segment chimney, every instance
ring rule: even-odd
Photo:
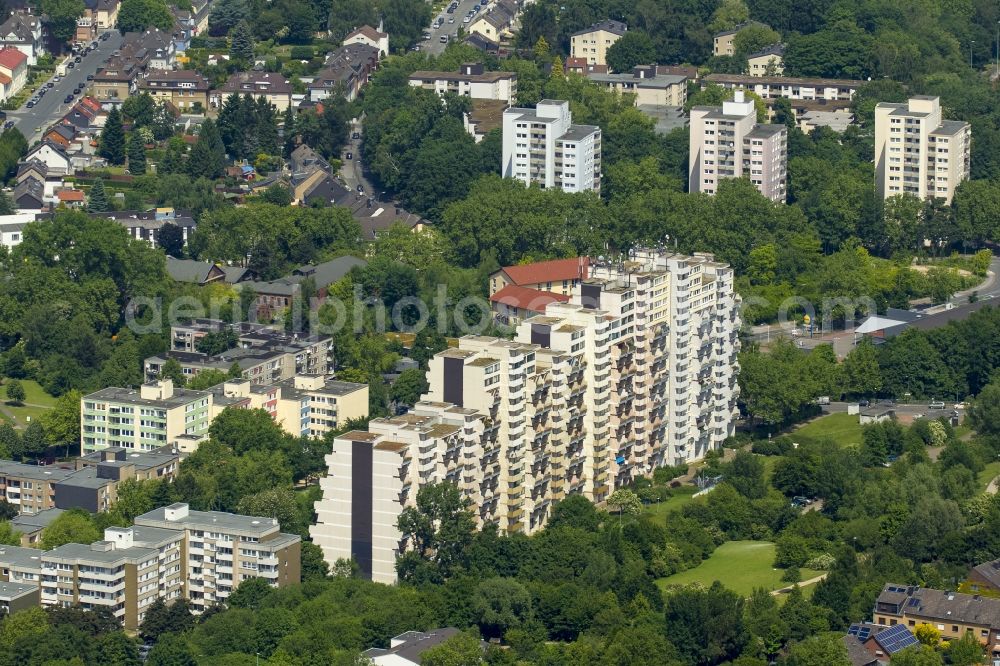
[[[735,91],[734,98],[734,102],[739,103],[745,103],[744,92],[741,88]]]

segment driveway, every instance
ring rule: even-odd
[[[82,57],[81,62],[76,64],[74,68],[66,70],[66,75],[51,88],[33,108],[22,107],[15,111],[7,111],[8,119],[13,120],[30,145],[41,139],[42,132],[66,114],[85,92],[74,96],[74,100],[68,104],[64,102],[65,97],[73,92],[78,86],[83,87],[88,83],[86,79],[87,75],[94,75],[115,50],[120,47],[122,39],[117,30],[111,30],[111,36],[105,41],[98,40],[98,48]]]

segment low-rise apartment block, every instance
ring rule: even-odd
[[[67,464],[45,466],[31,465],[0,460],[0,487],[7,502],[16,506],[22,515],[35,515],[55,509],[69,509],[78,508],[93,512],[106,511],[117,499],[117,487],[120,482],[130,479],[172,478],[177,472],[178,455],[168,450],[160,452],[136,452],[119,448],[98,451],[78,459],[72,467]]]
[[[679,107],[685,106],[687,99],[687,77],[679,75],[658,74],[655,64],[634,67],[631,73],[613,73],[591,72],[586,74],[587,79],[600,86],[618,93],[635,95],[635,106],[649,105]]]
[[[787,129],[782,125],[757,124],[755,102],[745,99],[743,90],[736,90],[733,101],[724,101],[722,107],[697,106],[691,109],[690,120],[689,191],[716,194],[720,180],[747,176],[763,195],[775,202],[785,202],[787,194]]]
[[[180,435],[200,435],[207,432],[210,420],[212,402],[210,393],[174,387],[172,380],[163,379],[144,384],[138,389],[109,387],[87,395],[81,399],[81,442],[83,454],[111,447],[140,451],[151,451],[167,445]]]
[[[734,42],[737,34],[745,28],[755,25],[767,27],[762,23],[755,21],[745,21],[728,30],[721,31],[713,35],[713,56],[731,56],[735,55],[735,46]]]
[[[218,602],[224,602],[235,587],[249,578],[260,577],[276,588],[300,582],[301,577],[300,554],[301,538],[296,535],[281,533],[276,519],[240,515],[215,511],[192,511],[187,504],[177,503],[145,513],[135,519],[135,529],[150,529],[177,534],[181,544],[181,556],[178,569],[183,595],[198,613]]]
[[[783,59],[784,51],[784,45],[780,44],[772,44],[747,56],[747,71],[750,76],[755,77],[760,77],[764,76],[773,77],[780,77],[784,71]]]
[[[502,176],[514,178],[528,185],[535,183],[544,188],[559,188],[569,192],[600,191],[601,167],[601,128],[594,126],[573,124],[568,102],[556,100],[541,100],[534,109],[509,108],[503,114]]]
[[[452,93],[478,100],[486,100],[503,101],[509,104],[515,100],[517,91],[517,74],[512,72],[487,72],[481,63],[467,63],[462,65],[457,73],[450,72],[417,70],[408,79],[410,87],[417,87],[433,91],[440,95]]]
[[[712,73],[702,78],[702,86],[717,85],[729,89],[743,89],[753,92],[765,100],[781,98],[798,101],[850,102],[858,88],[863,85],[865,81],[835,79],[740,75]]]
[[[171,327],[171,349],[164,354],[144,359],[146,378],[151,381],[158,377],[167,360],[174,359],[180,364],[184,375],[192,377],[205,370],[212,369],[228,372],[235,363],[240,369],[243,377],[256,384],[271,384],[291,378],[298,374],[326,374],[332,347],[331,337],[326,336],[297,337],[263,325],[244,322],[232,325],[216,320],[197,319],[184,326],[179,325]],[[216,354],[210,355],[197,351],[196,340],[210,333],[218,333],[228,326],[235,332],[237,340],[236,346]]]
[[[300,536],[281,533],[275,519],[226,513],[190,511],[187,504],[178,503],[137,516],[134,526],[106,528],[103,540],[90,544],[70,543],[48,551],[31,548],[0,546],[0,607],[9,602],[23,608],[28,605],[81,605],[84,609],[108,608],[128,631],[139,628],[150,605],[160,598],[168,603],[181,598],[189,599],[195,612],[201,612],[217,602],[223,602],[240,582],[258,576],[275,588],[300,582]],[[9,589],[2,586],[19,586],[27,589]]]
[[[242,95],[250,95],[255,99],[263,97],[280,112],[287,110],[292,102],[292,87],[289,81],[281,74],[277,72],[267,72],[252,71],[248,72],[237,72],[232,75],[221,88],[210,92],[210,104],[212,108],[218,110],[227,97],[233,94]]]
[[[971,176],[971,127],[967,122],[943,120],[939,97],[916,96],[903,103],[878,103],[875,109],[875,172],[877,191],[882,198],[903,194],[911,194],[921,199],[938,198],[950,202],[958,185]]]
[[[493,523],[507,533],[532,533],[545,525],[553,503],[573,493],[602,503],[613,490],[662,466],[697,461],[732,434],[736,411],[736,380],[739,321],[732,269],[706,255],[686,256],[643,251],[620,264],[591,264],[590,276],[575,287],[569,302],[552,302],[543,313],[519,323],[514,340],[468,335],[430,360],[428,375],[429,390],[411,412],[400,416],[370,421],[368,432],[354,431],[335,440],[312,534],[328,561],[355,556],[366,576],[388,583],[395,579],[394,559],[409,546],[395,526],[399,514],[424,484],[445,481],[455,484],[481,524]]]
[[[606,65],[607,50],[623,36],[627,30],[627,25],[619,21],[606,20],[594,24],[573,34],[570,39],[570,57],[586,59],[587,63],[593,65]]]

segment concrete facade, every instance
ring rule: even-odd
[[[875,174],[877,191],[882,198],[903,194],[911,194],[921,199],[938,198],[950,202],[958,185],[971,176],[971,126],[966,122],[943,120],[939,97],[916,96],[903,103],[878,103],[875,109]]]
[[[510,108],[503,113],[502,177],[514,178],[528,185],[536,183],[545,188],[559,188],[569,192],[600,190],[601,166],[601,129],[597,126],[573,125],[568,102],[556,100],[541,100],[534,109]]]

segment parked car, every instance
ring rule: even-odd
[[[442,36],[438,39],[442,43],[447,43],[449,39],[448,35],[441,35]]]
[[[74,58],[74,62],[76,63],[80,63],[82,61],[82,57],[78,55]]]
[[[88,74],[86,78],[87,81],[93,81],[95,77],[94,74]]]
[[[33,100],[29,100],[26,105],[27,108],[31,108],[35,105],[35,101]]]
[[[945,409],[945,403],[942,401],[931,401],[928,406],[929,409],[936,410],[941,410]]]
[[[351,160],[353,157],[352,152],[347,152],[346,154],[346,158],[347,160]]]
[[[106,40],[110,37],[110,33],[105,33],[101,35],[100,40],[103,41],[108,41]]]
[[[65,99],[64,98],[64,103],[66,103],[68,104],[72,102],[74,98],[73,95],[67,95]]]
[[[455,22],[455,18],[453,17],[449,17],[448,22],[450,24],[454,24]]]
[[[358,193],[360,194],[364,194],[364,190],[363,186],[359,184],[356,188]]]
[[[860,407],[867,407],[870,405],[870,401],[867,399],[863,399],[858,402]]]
[[[75,62],[72,61],[68,63],[67,66],[70,69],[75,68]]]
[[[355,131],[352,135],[352,139],[356,139],[355,140],[362,138],[360,136],[360,133],[356,132]]]
[[[51,81],[46,84],[46,88],[48,88],[50,89],[54,87],[54,83]]]

